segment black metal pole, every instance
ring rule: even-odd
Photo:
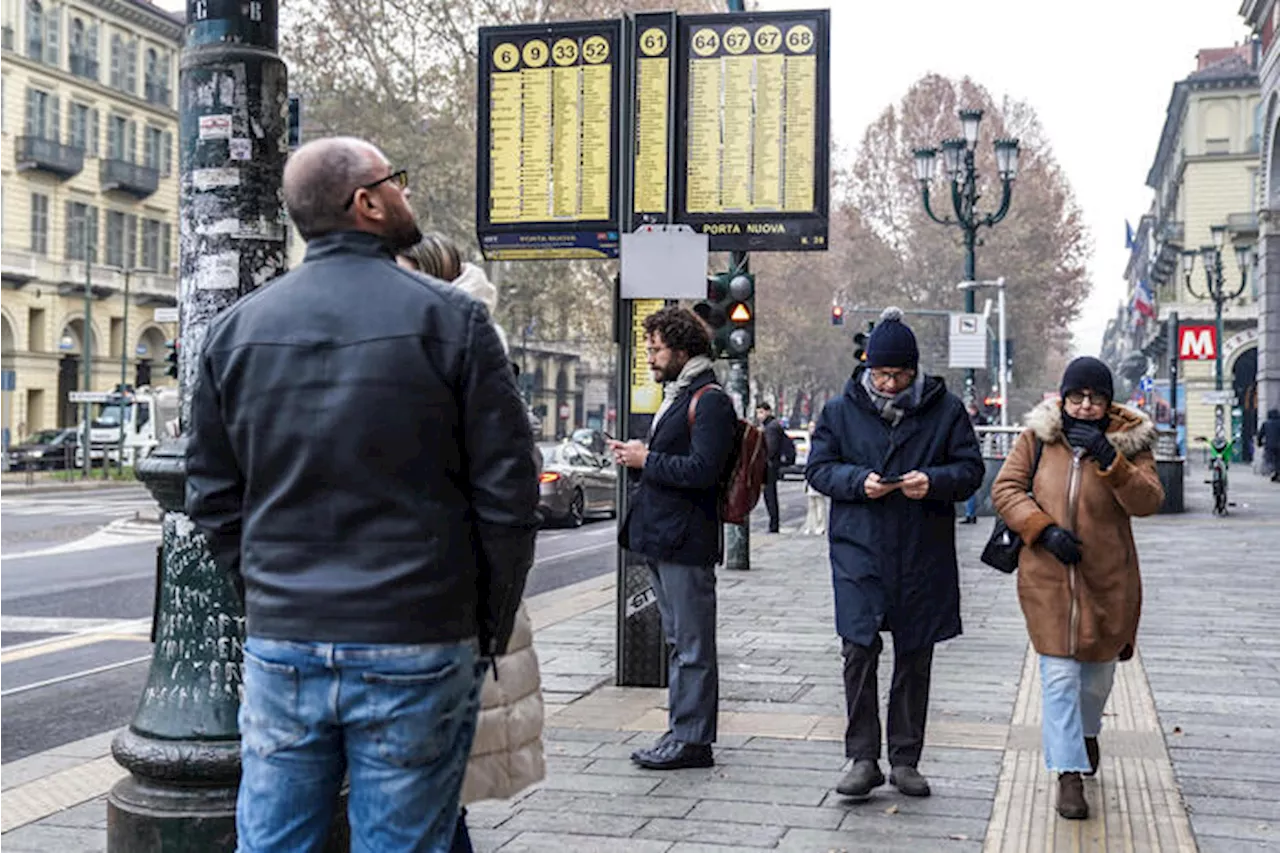
[[[723,524],[725,539],[724,567],[729,570],[750,570],[750,523],[739,525],[727,523]],[[750,418],[749,356],[745,354],[731,359],[725,389],[737,407],[739,418]],[[747,252],[732,252],[730,277],[749,272],[749,257]]]
[[[113,756],[131,773],[114,787],[107,802],[109,852],[232,851],[235,845],[235,807],[240,768],[238,719],[244,615],[236,593],[184,512],[186,434],[199,355],[211,320],[242,296],[285,270],[284,220],[280,191],[287,148],[287,76],[277,50],[277,0],[189,0],[180,74],[180,321],[179,374],[182,438],[165,443],[137,466],[138,475],[165,511],[151,670],[134,718],[112,745]]]

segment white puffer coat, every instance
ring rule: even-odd
[[[546,777],[542,737],[544,713],[538,661],[532,643],[533,636],[532,623],[523,601],[518,611],[508,653],[498,658],[486,676],[482,691],[478,726],[462,789],[461,800],[464,805],[480,800],[508,798]]]

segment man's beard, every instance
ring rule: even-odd
[[[402,221],[395,223],[383,237],[385,244],[395,253],[399,253],[413,247],[422,239],[423,235],[414,217],[408,216]]]
[[[654,368],[653,373],[655,381],[661,384],[668,383],[677,380],[685,364],[676,364],[673,362],[662,368]]]

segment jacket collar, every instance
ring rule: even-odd
[[[359,255],[374,258],[393,260],[395,256],[379,235],[366,232],[346,230],[334,232],[308,240],[304,263],[347,254]]]
[[[946,395],[946,389],[945,380],[941,377],[929,374],[924,374],[924,384],[919,405],[915,407],[912,414],[922,412],[929,408]],[[846,383],[845,394],[861,406],[875,412],[875,407],[862,383],[862,374],[869,369],[864,365],[860,365],[854,371],[851,377]],[[912,418],[904,418],[904,423]]]
[[[1113,403],[1109,410],[1109,424],[1107,428],[1107,437],[1116,450],[1129,458],[1153,447],[1156,439],[1156,429],[1150,418],[1144,413],[1124,405]],[[1057,397],[1042,401],[1024,417],[1025,423],[1043,443],[1050,444],[1063,440],[1061,401]]]

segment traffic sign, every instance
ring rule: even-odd
[[[1139,384],[1140,390],[1145,394],[1150,394],[1154,389],[1154,378],[1147,376],[1141,378]]]
[[[950,317],[949,358],[949,367],[953,369],[960,368],[987,368],[987,324],[985,315],[974,313],[952,313]]]
[[[620,21],[581,22],[480,28],[479,39],[479,73],[477,179],[477,228],[483,253],[490,260],[614,258],[618,256],[619,214],[618,186],[619,100],[622,61]]]
[[[1202,396],[1202,402],[1207,405],[1218,405],[1231,406],[1234,402],[1234,393],[1230,390],[1216,390],[1204,392]]]
[[[828,231],[829,11],[815,11],[686,16],[678,18],[677,61],[679,68],[677,110],[675,219],[709,235],[711,251],[825,250]]]
[[[179,311],[178,307],[159,307],[154,309],[153,321],[160,323],[168,323],[179,322]]]
[[[1217,356],[1217,346],[1216,327],[1212,325],[1182,325],[1179,329],[1179,360],[1215,360]]]

